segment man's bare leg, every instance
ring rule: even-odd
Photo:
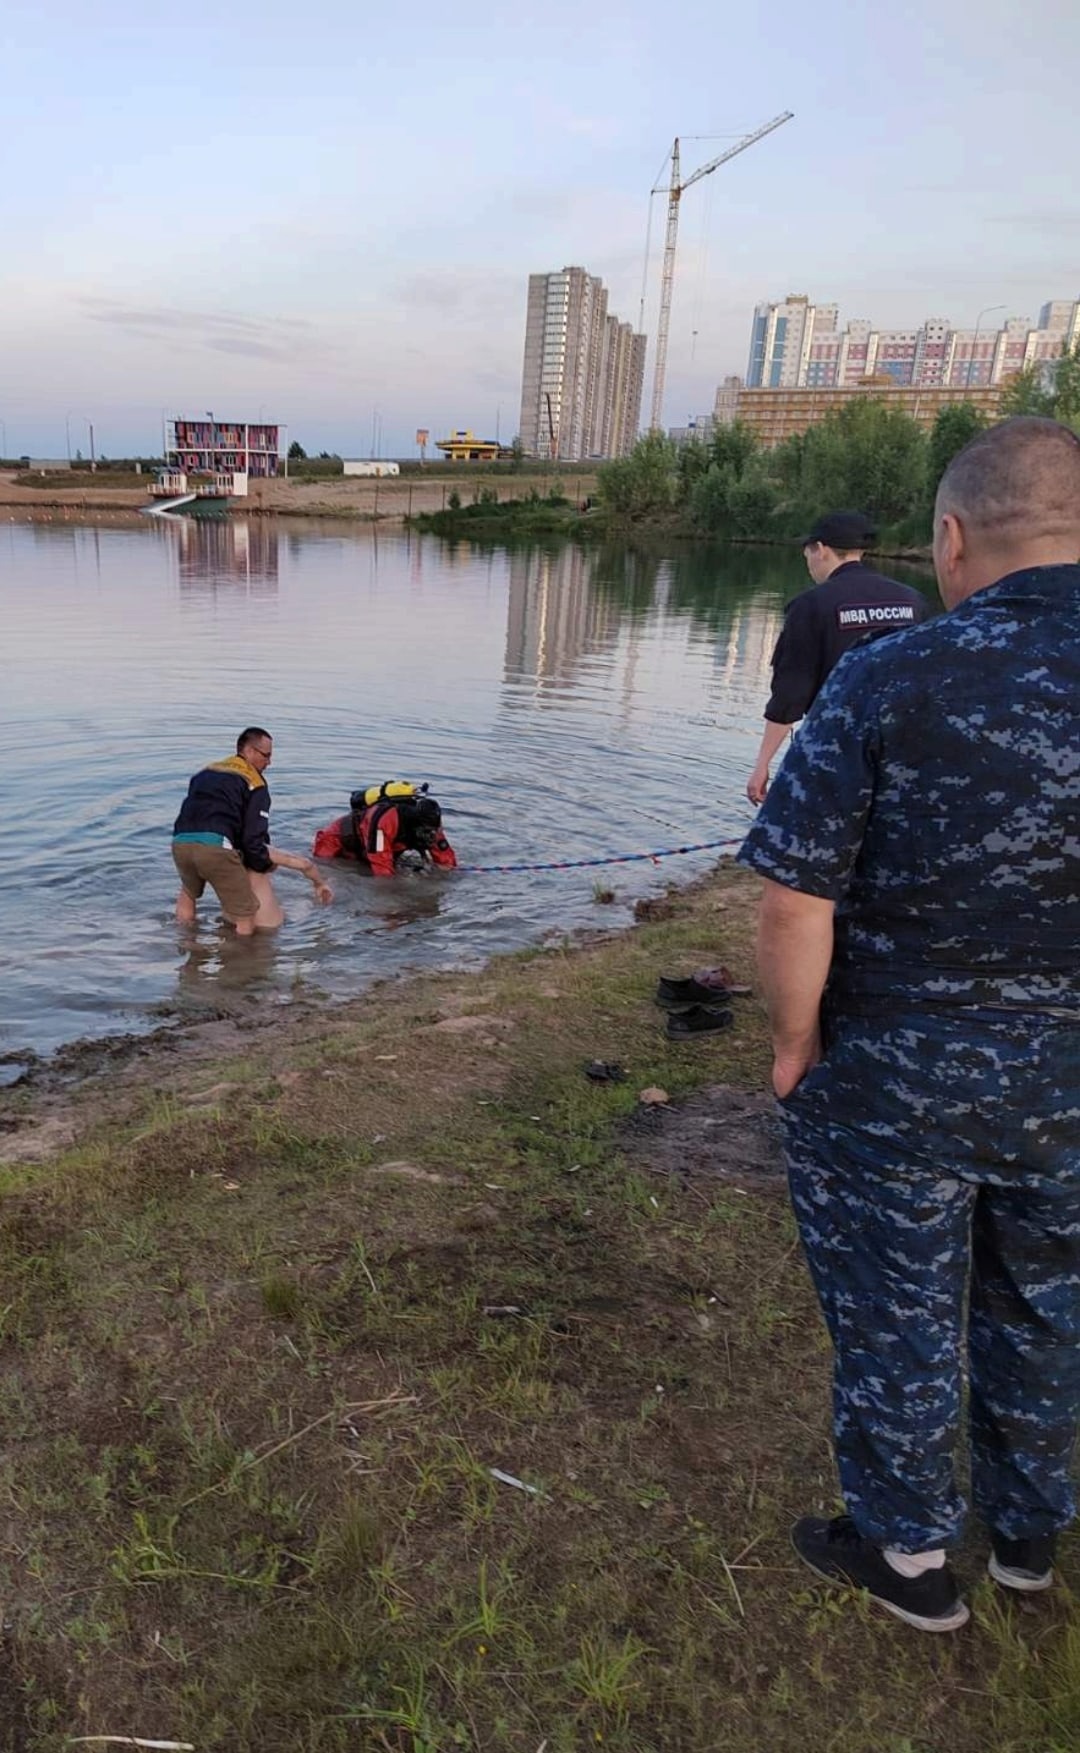
[[[175,911],[175,917],[178,924],[185,926],[195,926],[197,919],[196,902],[182,886],[176,898]]]
[[[263,930],[276,929],[283,924],[285,916],[274,890],[272,879],[269,873],[249,871],[248,873],[254,895],[258,903],[258,910],[252,921],[246,922],[255,929]]]

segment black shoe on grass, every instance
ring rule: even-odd
[[[726,1009],[718,1009],[700,1005],[694,1005],[685,1010],[668,1015],[666,1032],[670,1039],[684,1040],[700,1034],[717,1032],[731,1026],[734,1021],[733,1011]]]
[[[955,1578],[948,1565],[928,1571],[916,1578],[905,1578],[890,1565],[882,1550],[861,1536],[849,1516],[841,1516],[831,1519],[804,1517],[793,1526],[791,1539],[797,1555],[824,1581],[866,1590],[874,1601],[916,1629],[929,1632],[947,1632],[961,1629],[970,1617],[969,1610],[959,1594]]]
[[[722,981],[710,979],[706,981],[695,976],[679,979],[660,976],[654,1001],[660,1007],[669,1010],[678,1010],[701,1004],[719,1004],[732,995],[730,987]]]
[[[1050,1588],[1054,1581],[1053,1564],[1056,1548],[1056,1536],[1052,1535],[1031,1539],[1009,1539],[997,1533],[992,1534],[992,1550],[988,1563],[989,1575],[1001,1586],[1022,1593],[1040,1592]]]

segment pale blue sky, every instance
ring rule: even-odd
[[[367,455],[378,408],[385,454],[410,454],[415,427],[517,430],[527,273],[578,262],[606,278],[617,313],[637,322],[648,191],[673,135],[738,134],[789,108],[796,119],[699,186],[684,201],[665,417],[670,424],[709,407],[720,376],[744,369],[753,303],[797,290],[894,327],[937,313],[969,326],[986,304],[1035,317],[1043,300],[1080,294],[1080,195],[1075,191],[1080,12],[1074,0],[909,0],[905,8],[785,1],[758,9],[706,0],[559,0],[531,11],[436,4],[187,0],[133,14],[113,0],[7,0],[0,16],[0,104],[5,149],[0,188],[0,409],[9,451],[63,454],[65,415],[85,450],[85,419],[94,419],[99,447],[114,454],[155,445],[162,410],[280,418],[306,446]],[[722,142],[686,142],[684,169],[721,150]]]

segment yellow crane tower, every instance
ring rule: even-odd
[[[673,292],[679,216],[681,199],[686,190],[793,118],[793,112],[786,111],[744,137],[727,150],[693,172],[685,181],[681,181],[679,137],[675,137],[670,160],[671,165],[670,184],[657,184],[651,194],[668,193],[668,212],[658,320],[651,417],[650,427],[654,431],[660,431],[665,382],[668,340]]]

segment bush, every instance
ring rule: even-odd
[[[631,454],[601,466],[598,473],[598,496],[602,505],[618,517],[631,520],[660,515],[673,511],[678,504],[680,483],[678,454],[674,445],[661,434],[650,433],[639,440]]]

